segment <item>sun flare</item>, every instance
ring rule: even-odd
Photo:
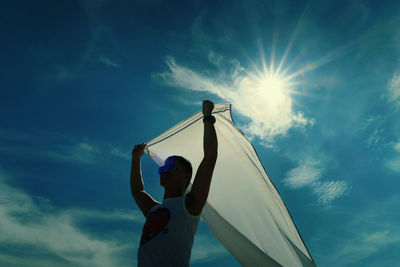
[[[281,103],[282,99],[289,97],[289,84],[285,82],[284,78],[283,78],[278,75],[272,75],[265,73],[261,75],[257,75],[253,81],[253,88],[255,95],[258,99],[258,101],[262,101],[271,105],[276,105]]]
[[[278,91],[283,90],[285,85],[283,81],[283,80],[280,79],[275,77],[266,77],[260,81],[260,87],[266,89],[264,90],[273,91]]]

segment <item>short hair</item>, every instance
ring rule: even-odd
[[[171,156],[175,159],[173,160],[178,160],[181,164],[185,172],[192,174],[192,166],[190,162],[191,161],[189,161],[183,157],[181,156],[173,155],[175,156]]]

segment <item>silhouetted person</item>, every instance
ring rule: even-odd
[[[192,187],[189,193],[185,194],[193,173],[191,163],[181,156],[172,156],[167,158],[163,166],[159,168],[160,183],[164,188],[164,197],[162,203],[155,200],[145,191],[141,174],[140,158],[143,154],[146,144],[136,145],[132,152],[131,176],[130,181],[132,194],[138,206],[147,219],[143,228],[138,253],[138,266],[157,267],[174,266],[172,267],[189,266],[192,246],[202,210],[206,202],[208,195],[213,172],[217,158],[217,138],[214,126],[215,118],[211,115],[214,105],[211,101],[205,100],[202,108],[204,116],[204,138],[203,142],[204,156],[195,176]]]

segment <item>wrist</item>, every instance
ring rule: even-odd
[[[214,124],[216,121],[215,117],[210,114],[211,115],[204,115],[203,122],[203,123],[207,123],[208,122],[212,124]]]
[[[132,160],[133,162],[140,161],[141,156],[132,156]]]

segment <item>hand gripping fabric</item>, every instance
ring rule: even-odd
[[[254,148],[239,129],[235,125],[231,117],[231,104],[216,104],[213,113],[216,119],[215,127],[218,139],[218,157],[214,172],[207,202],[201,215],[213,234],[235,258],[239,261],[242,266],[316,266],[303,241],[285,205],[262,165]],[[198,112],[147,143],[146,153],[160,166],[164,165],[165,158],[172,155],[179,155],[189,159],[195,171],[203,157],[203,114]],[[194,170],[191,184],[196,174]]]

